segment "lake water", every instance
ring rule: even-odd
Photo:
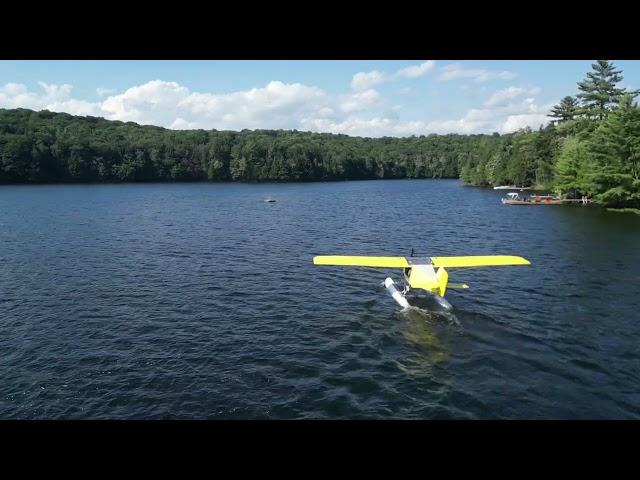
[[[583,206],[504,206],[499,201],[504,192],[466,187],[451,179],[293,184],[151,184],[147,185],[0,186],[0,419],[451,419],[639,419],[640,413],[640,217]],[[416,310],[404,314],[380,284],[389,275],[401,281],[401,271],[313,266],[314,254],[408,255],[413,247],[417,254],[433,256],[499,254],[521,255],[532,261],[532,266],[449,270],[451,282],[468,282],[470,290],[448,290],[454,318]]]

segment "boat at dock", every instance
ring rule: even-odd
[[[495,190],[521,190],[519,191],[528,190],[532,189],[529,187],[527,187],[507,186],[496,186],[492,188]]]
[[[506,198],[501,199],[502,203],[508,205],[556,205],[576,203],[585,204],[593,203],[593,200],[583,196],[581,199],[564,199],[552,196],[553,195],[536,195],[536,194],[525,197],[516,192],[509,192]]]

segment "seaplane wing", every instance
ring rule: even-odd
[[[519,256],[497,255],[492,255],[490,256],[468,256],[446,257],[431,257],[434,267],[445,267],[449,268],[464,267],[506,266],[509,265],[530,265],[530,262],[524,258]]]
[[[510,265],[530,265],[529,261],[522,257],[505,255],[440,257],[421,257],[417,256],[401,257],[346,256],[335,255],[331,256],[315,256],[312,262],[316,265],[346,266],[382,268],[403,268],[406,284],[402,291],[398,290],[394,281],[389,276],[385,280],[384,285],[397,303],[405,309],[410,306],[405,295],[412,289],[417,289],[432,293],[439,304],[447,309],[452,309],[451,305],[443,298],[448,287],[464,289],[469,288],[467,284],[448,284],[448,273],[446,268],[483,267]]]
[[[314,265],[354,266],[380,268],[409,268],[420,261],[418,257],[385,257],[363,256],[317,256],[313,258]],[[468,256],[446,257],[430,257],[431,264],[435,267],[445,267],[449,268],[464,267],[475,267],[517,265],[530,265],[529,261],[522,257],[517,256],[499,255],[493,255],[489,256]]]
[[[313,258],[313,264],[318,265],[349,266],[355,266],[381,268],[408,268],[410,265],[405,257],[385,257],[363,256],[317,256]]]

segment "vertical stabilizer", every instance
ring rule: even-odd
[[[436,274],[437,280],[438,278],[439,292],[440,297],[444,297],[446,291],[448,280],[448,272],[443,268],[439,268]]]

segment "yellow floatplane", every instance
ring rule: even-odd
[[[398,290],[395,286],[395,282],[388,276],[385,280],[384,285],[397,303],[405,309],[409,306],[406,296],[411,289],[417,289],[435,297],[439,304],[448,309],[453,307],[443,298],[447,288],[470,288],[465,284],[448,283],[448,273],[444,268],[467,268],[501,266],[518,265],[530,265],[529,261],[522,257],[505,255],[492,255],[488,256],[423,257],[384,257],[362,256],[317,256],[313,258],[313,264],[318,265],[387,268],[402,268],[406,283],[402,291]]]

